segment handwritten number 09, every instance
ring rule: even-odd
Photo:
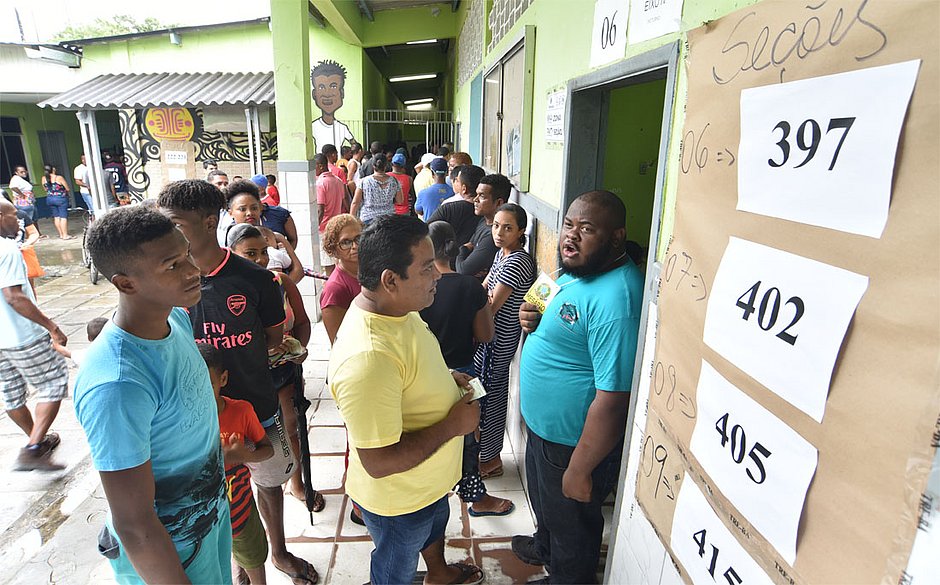
[[[819,123],[812,119],[807,119],[798,127],[795,138],[796,146],[801,150],[807,153],[805,159],[793,168],[799,168],[810,162],[816,156],[822,137],[822,132]],[[791,146],[788,140],[791,130],[791,124],[786,121],[781,121],[773,129],[782,131],[780,140],[776,143],[782,154],[782,159],[778,162],[772,158],[768,159],[768,163],[771,167],[778,168],[786,164],[790,157]],[[844,129],[834,152],[828,170],[833,170],[846,137],[856,118],[852,117],[830,119],[826,132],[827,136],[833,129]],[[807,134],[809,134],[809,141],[807,144]]]
[[[617,34],[617,28],[614,22],[618,11],[616,11],[609,17],[604,17],[600,33],[601,48],[606,49],[615,45]]]

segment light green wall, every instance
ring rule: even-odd
[[[361,51],[363,88],[362,97],[364,110],[373,109],[398,109],[404,107],[392,91],[390,85],[369,56],[365,51]],[[395,125],[373,124],[369,129],[368,140],[365,135],[358,137],[361,142],[367,146],[367,142],[377,140],[388,143],[393,143],[401,138],[401,130],[399,126]],[[363,111],[363,121],[365,118],[365,111]]]
[[[3,102],[0,106],[0,115],[19,118],[21,126],[29,176],[36,189],[36,196],[43,196],[45,192],[41,185],[42,168],[44,163],[41,152],[38,131],[63,131],[67,150],[69,169],[58,169],[60,173],[67,177],[70,184],[74,183],[71,174],[72,168],[79,163],[82,152],[81,138],[76,117],[73,112],[56,112],[29,104]]]
[[[617,89],[611,91],[607,122],[608,131],[604,149],[604,157],[602,188],[612,191],[624,201],[627,211],[626,224],[628,237],[645,247],[649,240],[655,188],[656,168],[660,145],[663,104],[666,83],[664,79]]]
[[[562,191],[563,150],[555,145],[546,145],[544,140],[545,98],[550,90],[565,86],[569,80],[589,72],[590,45],[594,3],[589,1],[573,2],[566,0],[538,0],[532,3],[510,30],[493,49],[486,54],[480,69],[488,69],[521,38],[524,25],[536,26],[536,48],[534,60],[534,105],[531,113],[533,124],[529,193],[556,207],[560,207]],[[757,0],[686,0],[683,10],[682,31],[628,47],[624,59],[630,58],[677,40],[685,41],[687,31],[742,7],[754,4]],[[672,132],[667,159],[663,227],[660,238],[660,254],[671,233],[674,219],[675,185],[678,174],[678,149],[684,117],[683,110],[686,98],[686,82],[684,70],[680,64],[676,84]],[[469,80],[456,89],[454,109],[461,124],[462,143],[468,145],[470,84]],[[458,19],[464,18],[468,2],[463,2]]]

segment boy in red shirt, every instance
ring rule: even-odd
[[[273,456],[273,447],[250,403],[222,396],[219,391],[227,384],[228,372],[224,365],[221,351],[208,343],[197,343],[198,348],[207,365],[218,409],[221,440],[225,466],[226,490],[230,507],[233,539],[232,551],[235,562],[248,576],[252,584],[264,584],[266,579],[264,565],[268,552],[267,538],[254,500],[250,483],[250,473],[244,463],[263,461]]]

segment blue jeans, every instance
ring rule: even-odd
[[[24,212],[30,219],[30,220],[35,221],[35,206],[33,205],[22,206],[16,205],[17,210]]]
[[[68,210],[69,200],[67,196],[57,195],[47,195],[46,199],[46,203],[51,213],[53,218],[68,218]]]
[[[562,479],[575,448],[544,440],[529,429],[525,458],[530,503],[536,516],[537,528],[535,535],[536,550],[548,569],[550,583],[567,584],[592,584],[597,582],[597,571],[604,524],[601,505],[618,481],[623,446],[622,442],[605,457],[592,473],[593,487],[590,503],[583,503],[565,497],[562,492]]]
[[[420,552],[432,544],[443,539],[446,525],[449,518],[449,507],[446,495],[435,502],[415,512],[397,516],[381,516],[373,513],[357,504],[375,547],[371,555],[370,580],[372,585],[390,585],[411,584],[415,577]]]
[[[93,199],[91,193],[80,193],[82,198],[85,203],[86,209],[94,214],[94,206]]]

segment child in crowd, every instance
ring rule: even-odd
[[[264,584],[266,579],[264,565],[268,552],[267,538],[255,503],[250,484],[250,472],[244,463],[251,461],[263,461],[273,456],[273,447],[250,403],[221,396],[220,391],[227,384],[228,376],[220,350],[206,343],[198,343],[198,348],[208,368],[218,412],[220,433],[225,464],[226,489],[230,508],[232,531],[232,551],[236,564],[244,570],[252,584]]]
[[[71,350],[64,346],[58,344],[54,344],[54,348],[63,356],[72,360],[79,368],[84,362],[88,349],[79,349]],[[86,334],[89,343],[93,342],[99,335],[105,325],[109,320],[104,317],[98,317],[89,321],[86,325]]]
[[[231,583],[231,527],[227,501],[217,411],[212,395],[210,377],[193,340],[191,321],[182,307],[196,306],[201,297],[200,274],[189,253],[189,242],[166,216],[149,208],[133,206],[113,210],[96,220],[88,234],[87,245],[98,271],[119,290],[118,307],[90,349],[75,381],[74,408],[87,437],[94,465],[99,473],[110,511],[106,527],[99,535],[99,548],[109,560],[118,583]]]

